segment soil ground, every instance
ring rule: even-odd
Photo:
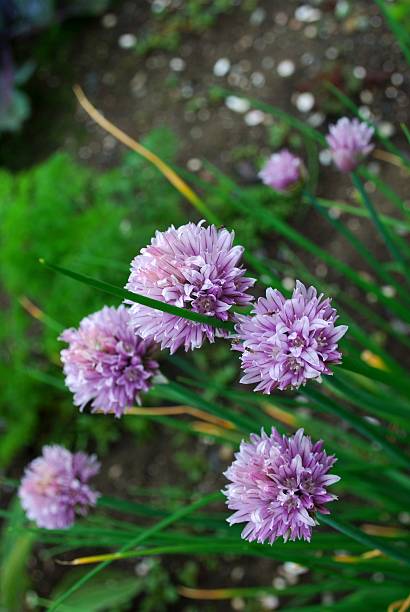
[[[324,91],[323,80],[329,78],[345,89],[354,74],[358,80],[356,102],[385,123],[385,130],[396,130],[395,143],[405,146],[397,124],[408,121],[410,76],[399,49],[371,1],[355,1],[351,15],[342,21],[335,18],[335,3],[331,0],[316,3],[321,13],[319,21],[304,21],[294,14],[302,3],[286,0],[265,0],[249,13],[239,9],[219,19],[217,25],[200,34],[183,33],[180,48],[173,52],[155,50],[143,57],[119,45],[120,37],[129,33],[141,38],[153,20],[149,2],[122,2],[101,19],[79,21],[65,26],[67,41],[55,54],[54,61],[41,64],[28,89],[33,103],[33,115],[20,135],[2,138],[0,161],[11,168],[18,169],[38,163],[57,149],[68,150],[83,163],[92,165],[101,170],[118,162],[122,147],[95,125],[76,104],[72,92],[72,85],[79,82],[90,99],[112,122],[137,139],[155,127],[165,125],[177,132],[181,146],[179,164],[201,172],[200,160],[207,159],[243,183],[255,181],[256,169],[243,152],[246,147],[257,154],[269,154],[267,130],[271,123],[270,117],[234,111],[210,95],[212,85],[222,86],[278,106],[324,129],[328,120],[334,118],[330,96]],[[130,485],[145,486],[185,483],[186,475],[174,462],[171,436],[160,427],[154,427],[156,444],[138,448],[131,435],[112,449],[105,461],[106,480],[99,483],[103,491],[109,485],[111,495],[125,495]],[[201,566],[199,585],[215,587],[271,584],[276,572],[271,563],[238,559],[220,565],[215,576]],[[321,246],[351,264],[358,265],[356,256],[313,211],[303,218],[303,232]],[[203,457],[210,469],[199,488],[205,491],[220,487],[223,482],[214,475],[222,472],[229,458],[212,446],[199,440],[188,444],[189,453]],[[320,192],[331,198],[348,200],[352,194],[350,183],[330,168],[321,165]],[[404,178],[393,165],[375,160],[372,165],[406,197]],[[33,568],[39,593],[48,595],[51,566],[36,561]],[[349,227],[372,245],[375,237],[366,225],[350,220]],[[241,609],[241,602],[216,604],[194,604],[201,610]],[[313,105],[307,113],[299,110],[303,100],[312,104],[312,97],[300,97],[304,92],[313,95]],[[217,61],[230,68],[224,76],[215,75]],[[326,274],[317,262],[306,260],[318,274]],[[188,611],[188,605],[181,601],[171,609]],[[274,240],[265,247],[272,254],[277,248]],[[18,51],[22,54],[33,41],[26,41]],[[387,204],[378,198],[380,207],[389,209]],[[165,562],[170,569],[175,564],[172,559]]]

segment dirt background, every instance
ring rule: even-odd
[[[398,126],[400,122],[408,122],[410,74],[401,53],[372,1],[355,1],[350,16],[338,20],[335,16],[336,1],[328,0],[308,6],[320,12],[319,18],[302,19],[301,2],[285,0],[259,1],[250,13],[239,6],[231,14],[220,17],[216,25],[200,35],[184,31],[179,51],[167,52],[158,49],[139,57],[132,48],[124,48],[124,34],[142,39],[153,21],[151,1],[120,2],[100,19],[79,20],[64,26],[65,44],[56,46],[53,60],[41,61],[28,89],[33,105],[33,114],[20,135],[2,137],[0,162],[10,168],[19,169],[38,163],[58,149],[67,150],[83,163],[102,169],[117,164],[123,147],[93,123],[77,105],[72,92],[74,83],[80,84],[90,99],[113,123],[138,140],[155,127],[166,125],[176,132],[180,141],[179,164],[201,174],[203,159],[207,159],[245,184],[256,180],[256,169],[252,161],[253,154],[270,154],[267,131],[272,124],[272,117],[255,113],[251,106],[244,112],[237,112],[212,95],[212,85],[222,86],[278,106],[325,130],[328,121],[336,118],[337,111],[323,85],[326,78],[346,90],[353,87],[356,92],[355,100],[402,148],[406,144]],[[172,461],[173,443],[170,434],[155,428],[156,445],[137,448],[131,435],[114,448],[104,462],[107,479],[100,483],[103,490],[109,485],[112,495],[126,495],[130,485],[143,486],[185,482],[184,470]],[[215,575],[202,565],[198,582],[202,586],[271,584],[277,572],[270,562],[234,560],[220,565]],[[306,234],[326,249],[350,263],[357,264],[355,256],[313,211],[298,222]],[[206,491],[222,485],[215,475],[221,473],[229,458],[229,452],[198,440],[189,445],[189,452],[201,457],[208,467],[209,476],[196,489]],[[353,196],[350,182],[322,163],[320,190],[330,198],[348,200]],[[51,576],[54,582],[61,570],[54,570],[41,558],[33,561],[32,570],[41,595],[48,595]],[[371,169],[380,172],[405,197],[410,197],[399,169],[393,164],[374,159]],[[195,609],[208,610],[243,609],[240,601],[217,604],[195,604]],[[349,227],[374,246],[374,234],[367,231],[367,227],[351,218]],[[18,44],[17,53],[23,55],[34,40],[30,39]],[[181,602],[168,609],[187,610],[189,605]],[[168,559],[167,565],[175,569],[181,560]],[[386,202],[376,198],[382,209],[390,210]],[[322,268],[314,261],[315,272],[326,275]],[[267,245],[267,251],[276,249],[276,239]],[[382,255],[383,249],[377,238],[376,247]],[[310,109],[302,113],[303,104]]]

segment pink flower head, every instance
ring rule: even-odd
[[[26,468],[18,493],[22,505],[29,519],[34,521],[39,528],[54,529],[64,529],[69,527],[74,523],[76,514],[86,515],[90,506],[95,506],[99,494],[89,487],[88,482],[99,470],[99,463],[94,455],[90,456],[82,452],[72,453],[61,446],[54,445],[43,447],[43,454],[31,462]]]
[[[275,389],[284,390],[288,388],[296,389],[311,379],[320,379],[321,374],[332,374],[328,365],[340,363],[341,355],[337,346],[338,341],[348,330],[346,325],[334,326],[337,316],[329,298],[323,299],[323,294],[318,296],[315,287],[307,288],[298,280],[292,298],[286,299],[278,290],[269,288],[266,292],[266,297],[259,299],[253,311],[253,316],[237,316],[236,330],[239,341],[234,341],[233,348],[241,352],[242,369],[245,373],[240,382],[246,384],[256,384],[255,390],[269,394]]]
[[[352,120],[345,117],[338,120],[336,124],[329,127],[329,133],[326,138],[328,144],[335,164],[340,171],[345,173],[353,171],[361,162],[373,149],[374,145],[370,142],[374,132],[374,129],[363,122],[359,122],[356,118]]]
[[[293,187],[302,179],[303,165],[301,159],[291,153],[286,148],[277,153],[273,154],[267,161],[258,175],[264,184],[280,192],[285,192]]]
[[[213,316],[223,321],[231,318],[230,310],[234,306],[244,306],[252,302],[252,297],[245,292],[254,284],[254,279],[244,277],[245,269],[239,265],[244,247],[233,245],[234,233],[214,226],[204,227],[202,220],[199,224],[189,223],[178,228],[172,226],[165,232],[157,232],[150,245],[142,249],[132,262],[131,271],[126,288],[130,291],[150,297],[176,306],[190,309],[198,313]],[[225,337],[228,332],[217,330],[209,325],[198,323],[135,303],[131,303],[131,322],[135,332],[143,338],[160,343],[162,349],[169,348],[172,354],[182,345],[187,350],[199,348],[207,338],[212,343],[216,337]]]
[[[249,443],[243,440],[232,464],[224,474],[230,482],[223,492],[227,498],[227,507],[235,512],[228,520],[229,524],[246,523],[242,533],[242,538],[260,543],[267,541],[271,544],[281,536],[284,541],[300,539],[310,541],[312,529],[317,523],[315,516],[317,512],[329,514],[325,506],[328,502],[335,500],[336,496],[327,492],[327,487],[339,481],[339,476],[327,474],[337,459],[333,456],[328,456],[324,450],[322,440],[314,444],[301,428],[292,436],[281,436],[273,427],[270,437],[262,430],[261,435],[251,434]]]
[[[152,386],[154,376],[159,373],[158,364],[152,357],[155,345],[136,336],[130,328],[130,314],[127,308],[122,305],[117,308],[107,306],[82,320],[78,329],[68,329],[63,332],[59,339],[69,343],[69,348],[60,351],[66,377],[66,384],[74,396],[74,403],[82,410],[90,401],[93,411],[114,412],[117,417],[121,416],[126,408],[140,402],[140,393],[148,391]]]

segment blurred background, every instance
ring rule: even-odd
[[[157,230],[199,218],[157,171],[97,126],[77,104],[72,87],[79,83],[92,103],[111,121],[176,168],[195,188],[217,184],[207,195],[207,203],[237,234],[239,241],[264,256],[277,258],[286,289],[295,281],[288,271],[289,255],[269,228],[247,215],[242,218],[226,204],[231,188],[216,180],[216,167],[243,187],[251,200],[275,207],[275,212],[331,253],[355,266],[355,256],[302,201],[271,196],[256,177],[263,159],[285,145],[304,157],[313,189],[321,172],[319,194],[344,201],[353,195],[349,182],[331,168],[327,150],[307,150],[298,131],[265,110],[262,103],[274,104],[321,131],[347,111],[327,83],[333,84],[356,103],[364,116],[377,122],[380,132],[400,146],[406,141],[399,125],[409,121],[410,74],[401,51],[373,0],[134,0],[0,0],[0,204],[1,320],[0,472],[9,478],[18,480],[26,463],[38,454],[42,444],[52,441],[97,452],[105,465],[99,488],[123,496],[141,494],[141,487],[164,487],[172,501],[185,488],[211,489],[232,454],[231,446],[216,446],[204,437],[194,441],[181,431],[171,434],[160,426],[136,419],[115,420],[78,414],[62,384],[57,336],[59,325],[70,327],[104,303],[117,303],[89,289],[39,268],[39,256],[122,286],[128,277],[128,263]],[[127,587],[112,570],[113,607],[97,607],[98,584],[92,601],[82,602],[76,610],[222,610],[268,610],[280,607],[276,595],[248,602],[237,598],[222,604],[191,603],[179,598],[175,583],[209,585],[222,583],[245,584],[295,584],[304,574],[289,563],[274,568],[267,562],[168,559],[164,564],[155,559],[136,563],[127,574],[134,577]],[[9,563],[3,565],[0,582],[14,610],[39,609],[37,597],[48,597],[64,587],[65,574],[42,549],[31,555],[33,541],[8,542],[4,531],[2,553]],[[218,344],[190,354],[190,363],[226,385],[237,379],[237,370],[228,359],[230,348]],[[384,152],[376,150],[369,168],[377,174],[381,165],[410,210],[409,195],[402,172]],[[403,28],[410,29],[410,3],[398,0],[389,5]],[[308,258],[305,263],[316,276],[333,283],[334,278],[324,264]],[[365,241],[374,242],[355,218],[349,218],[348,227]],[[1,506],[7,507],[13,492],[6,485],[1,492]],[[380,209],[389,212],[388,204],[375,193]],[[9,549],[17,550],[10,567]],[[323,593],[321,603],[331,606]]]

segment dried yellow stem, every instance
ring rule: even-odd
[[[379,149],[375,149],[373,152],[373,156],[379,160],[384,161],[402,169],[408,172],[408,168],[404,165],[400,157],[389,152]]]
[[[156,167],[181,194],[199,211],[211,221],[218,224],[217,218],[209,218],[213,216],[204,203],[188,185],[184,180],[179,177],[175,171],[155,154],[138,142],[129,136],[108,120],[95,108],[85,95],[80,86],[75,85],[73,89],[79,103],[89,116],[101,127],[119,141],[132,150],[146,159]]]
[[[182,596],[190,599],[201,600],[221,600],[228,599],[232,597],[232,589],[198,589],[181,586],[178,587],[178,591]]]
[[[235,425],[230,422],[193,407],[185,405],[177,405],[179,406],[146,408],[142,407],[130,407],[125,409],[124,413],[125,415],[146,416],[167,416],[188,415],[208,422],[219,427],[227,429],[235,429]],[[104,412],[103,410],[99,410],[95,413],[114,414],[114,411]]]
[[[278,407],[273,405],[266,401],[262,401],[261,404],[264,411],[266,413],[270,416],[286,425],[293,427],[297,427],[297,420],[295,416],[288,413],[282,409]]]
[[[383,553],[377,549],[373,549],[375,550],[368,551],[362,554],[357,556],[349,555],[337,555],[332,558],[335,561],[341,563],[348,563],[346,564],[357,563],[373,559],[383,556]]]
[[[404,600],[400,600],[393,602],[389,605],[388,610],[387,612],[407,612],[407,611],[410,607],[410,593],[409,596]]]

